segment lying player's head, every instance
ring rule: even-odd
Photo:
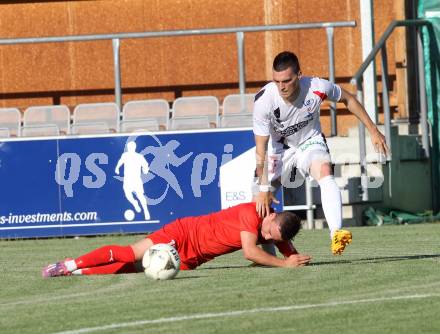
[[[298,232],[301,226],[299,217],[293,213],[289,212],[282,212],[280,213],[272,213],[265,217],[263,220],[261,228],[261,234],[264,239],[267,240],[279,241],[292,239]]]
[[[290,97],[298,90],[299,86],[299,79],[301,78],[301,74],[299,62],[297,57],[293,52],[284,51],[276,56],[273,63],[273,80],[277,87],[280,94],[284,99],[288,99]]]
[[[295,214],[291,212],[285,211],[287,212],[282,212],[277,214],[277,218],[276,219],[278,224],[279,224],[281,235],[282,240],[290,240],[294,238],[300,229],[301,227],[301,222],[299,217]]]

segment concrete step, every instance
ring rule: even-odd
[[[358,138],[350,137],[332,137],[327,139],[327,144],[329,148],[333,164],[359,164],[360,162],[359,152],[360,152],[359,146],[359,142]],[[385,158],[376,152],[372,145],[369,139],[366,142],[366,157],[367,163],[379,163],[385,160]]]
[[[314,220],[314,224],[313,228],[316,229],[322,230],[323,229],[328,229],[328,226],[324,218],[315,218]],[[309,228],[307,220],[301,220],[301,228],[304,230],[308,230],[311,228]]]
[[[398,135],[398,126],[393,126],[391,133],[391,140],[392,158],[400,160],[421,160],[424,156],[424,151],[421,144],[421,136],[416,134],[402,135]],[[328,146],[330,150],[332,161],[333,163],[338,165],[347,164],[360,164],[360,159],[359,154],[360,150],[358,137],[350,136],[346,137],[332,137],[327,139]],[[368,135],[366,137],[366,157],[367,163],[381,163],[385,162],[385,157],[375,151]]]
[[[342,203],[344,204],[363,203],[361,188],[361,181],[360,177],[336,177],[335,180],[341,192]],[[284,188],[284,202],[286,206],[295,205],[304,205],[306,201],[305,182],[301,183],[298,179],[296,180],[298,187],[294,188]],[[373,202],[382,201],[382,195],[383,191],[382,188],[384,180],[383,177],[369,178],[368,187],[368,196],[369,202]],[[317,205],[321,205],[321,193],[317,181],[312,181],[312,189],[313,203]]]
[[[422,133],[421,124],[411,124],[408,122],[394,122],[392,124],[398,127],[398,134],[401,135],[421,135]]]
[[[355,127],[351,127],[353,128],[348,129],[348,137],[355,138],[359,138],[359,127],[357,126]],[[385,126],[380,124],[376,126],[378,127],[378,128],[384,135],[385,131]],[[369,138],[369,134],[368,130],[365,130],[366,136],[366,138]],[[397,132],[397,129],[396,130]]]
[[[342,207],[342,216],[343,220],[342,227],[359,226],[363,226],[363,212],[369,207],[375,205],[371,203],[364,203],[360,204],[344,205]],[[328,228],[321,205],[315,211],[315,228]]]
[[[350,182],[345,188],[341,189],[342,204],[365,203],[362,199],[361,184],[360,178],[350,178],[354,182]],[[383,197],[383,188],[382,190],[383,179],[381,180],[377,180],[376,184],[370,183],[368,190],[367,188],[368,196],[368,202],[375,202],[382,201]]]
[[[394,127],[395,130],[397,135],[421,135],[422,132],[420,124],[410,124],[409,122],[401,121],[392,121],[391,126],[392,132]],[[348,137],[358,138],[359,136],[359,126],[348,129]],[[379,130],[384,134],[385,134],[385,126],[381,124],[379,125],[378,126]],[[366,137],[369,138],[369,133],[366,129]]]
[[[359,164],[338,164],[334,166],[334,174],[335,178],[359,177],[361,176],[361,169]],[[379,163],[368,163],[367,166],[367,175],[370,177],[383,177],[383,169],[386,168],[386,165]]]

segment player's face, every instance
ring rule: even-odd
[[[261,234],[264,239],[270,241],[270,240],[275,241],[281,241],[282,239],[280,229],[280,227],[275,218],[276,218],[276,214],[272,213],[264,219],[263,224],[262,222]]]
[[[281,71],[277,71],[273,70],[273,80],[277,86],[279,93],[284,99],[288,100],[295,95],[299,88],[299,81],[301,76],[301,72],[295,74],[292,67],[289,67],[285,70]]]

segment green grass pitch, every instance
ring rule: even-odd
[[[312,265],[297,269],[283,269],[250,267],[240,252],[226,255],[204,265],[197,270],[180,272],[176,279],[168,281],[151,281],[141,273],[124,275],[69,277],[42,279],[40,275],[41,268],[48,263],[67,257],[75,257],[105,244],[129,244],[143,236],[111,236],[91,238],[0,241],[0,333],[204,333],[440,333],[440,223],[420,225],[352,228],[353,242],[342,256],[335,257],[330,254],[328,230],[301,231],[294,242],[298,250],[313,257]]]

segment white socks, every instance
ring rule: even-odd
[[[321,192],[321,200],[324,213],[332,238],[335,231],[341,228],[342,224],[342,207],[341,194],[339,189],[332,175],[324,177],[318,182]]]
[[[76,270],[77,268],[77,266],[74,260],[66,260],[65,259],[64,264],[69,272],[72,272]]]

